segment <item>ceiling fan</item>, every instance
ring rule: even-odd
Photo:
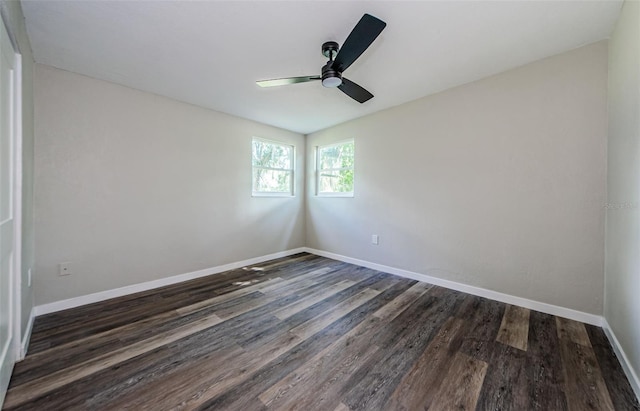
[[[322,54],[330,60],[322,67],[321,76],[306,76],[264,80],[255,82],[262,87],[270,87],[308,82],[317,80],[321,80],[324,87],[334,88],[336,87],[347,95],[360,103],[364,103],[373,97],[371,93],[359,85],[343,77],[342,73],[370,46],[386,26],[386,23],[368,14],[364,14],[347,38],[340,49],[338,43],[333,41],[325,42],[322,46]]]

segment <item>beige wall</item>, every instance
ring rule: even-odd
[[[41,304],[207,268],[303,246],[304,242],[303,196],[304,136],[165,98],[37,64],[35,75],[36,151],[36,275],[34,282],[36,303]],[[297,152],[296,184],[297,196],[292,198],[251,198],[251,140],[253,136],[282,141],[295,145]],[[71,262],[73,274],[64,278],[57,275],[60,262]]]
[[[3,0],[0,4],[0,9],[5,25],[17,47],[22,59],[22,143],[23,155],[22,159],[23,165],[22,219],[21,300],[22,307],[21,326],[21,335],[24,335],[29,319],[29,315],[34,304],[32,288],[28,286],[28,270],[34,266],[34,206],[33,202],[34,192],[34,130],[33,99],[33,69],[34,63],[30,43],[27,35],[20,3],[16,1],[7,1]]]
[[[640,2],[626,0],[615,30],[610,41],[609,58],[609,123],[607,191],[608,199],[606,234],[605,317],[610,325],[636,374],[640,375],[640,194]],[[636,391],[640,396],[640,388],[636,379]]]
[[[310,247],[594,314],[603,314],[604,223],[607,119],[607,43],[600,42],[368,116],[307,136],[307,159],[312,159],[315,146],[354,137],[356,146],[354,198],[325,198],[314,196],[313,163],[308,160],[307,191],[307,243]],[[380,245],[371,245],[371,234],[380,235]]]

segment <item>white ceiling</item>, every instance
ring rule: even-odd
[[[338,1],[232,1],[43,1],[23,0],[22,4],[35,58],[37,62],[302,133],[308,133],[537,60],[606,38],[611,34],[623,1]],[[323,41],[334,40],[341,44],[365,11],[387,22],[387,27],[369,49],[345,72],[345,76],[371,91],[376,97],[361,106],[336,89],[325,89],[317,82],[272,88],[261,88],[255,85],[255,80],[318,74],[326,61],[320,51]]]

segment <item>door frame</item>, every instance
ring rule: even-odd
[[[15,65],[13,73],[12,120],[11,132],[13,136],[12,159],[13,197],[13,207],[14,231],[13,237],[14,245],[14,263],[10,281],[11,293],[11,307],[12,349],[14,358],[18,361],[24,358],[26,349],[22,343],[22,225],[22,183],[23,177],[22,168],[23,164],[22,156],[22,58],[16,38],[2,14],[2,29],[7,36],[15,58]]]
[[[22,231],[23,224],[22,215],[23,172],[22,149],[22,57],[15,44],[13,44],[16,63],[14,74],[13,118],[14,124],[13,130],[14,136],[14,191],[13,195],[14,203],[14,218],[15,222],[14,227],[14,278],[13,285],[14,301],[13,308],[14,314],[13,318],[14,336],[14,348],[16,355],[18,361],[22,360],[26,354],[26,347],[23,347],[22,340]]]

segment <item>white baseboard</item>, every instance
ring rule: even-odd
[[[587,313],[563,307],[532,300],[478,287],[472,286],[419,273],[357,259],[329,252],[306,247],[304,251],[321,256],[361,266],[411,279],[420,281],[482,297],[498,301],[531,309],[545,313],[570,319],[597,326],[602,326],[602,316]]]
[[[33,310],[35,316],[38,316],[64,310],[131,294],[145,291],[190,280],[235,269],[256,264],[273,259],[280,258],[306,251],[305,248],[297,248],[227,264],[187,273],[123,287],[94,293],[86,295],[63,300],[36,306]]]
[[[24,359],[26,355],[28,348],[33,328],[35,317],[35,307],[30,310],[29,316],[29,320],[23,336],[21,343],[21,347],[18,359],[16,360],[20,361]]]
[[[616,355],[639,402],[640,402],[640,379],[638,375],[631,365],[622,347],[606,319],[607,318],[603,318],[603,323],[602,327],[608,339],[611,344]]]
[[[72,298],[36,306],[32,311],[32,317],[46,314],[127,295],[178,283],[250,265],[256,264],[273,259],[280,258],[302,252],[306,252],[325,257],[424,282],[498,301],[531,309],[550,314],[598,326],[604,325],[602,316],[582,312],[567,308],[528,299],[427,275],[345,256],[321,250],[305,247],[293,249],[214,267],[146,282]]]

